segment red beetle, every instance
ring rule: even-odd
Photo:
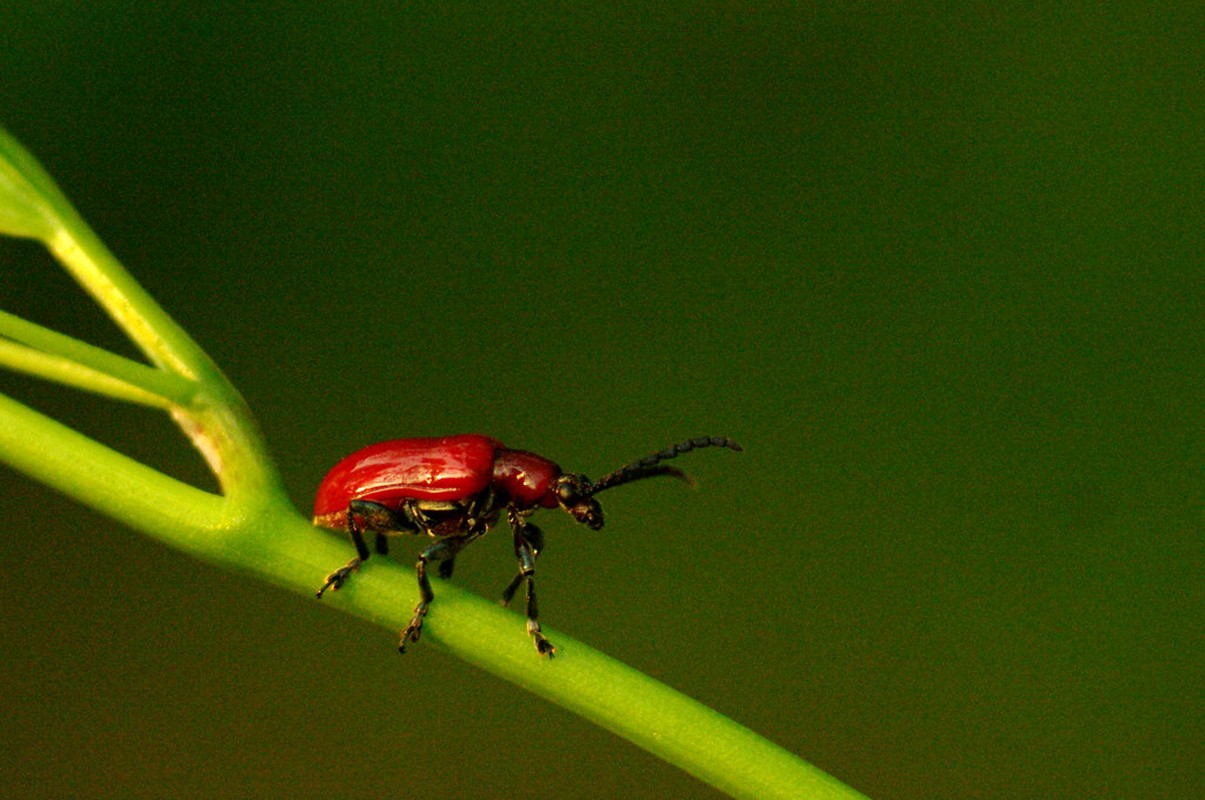
[[[518,573],[503,594],[503,604],[509,603],[521,582],[526,582],[527,628],[539,653],[551,657],[556,649],[540,632],[533,578],[536,558],[543,547],[543,534],[526,520],[537,508],[561,508],[594,531],[604,527],[603,512],[594,496],[604,490],[636,480],[666,474],[690,482],[683,470],[660,463],[694,449],[716,446],[741,451],[740,444],[726,437],[697,437],[671,446],[627,465],[594,482],[583,475],[566,473],[550,460],[530,452],[509,449],[494,439],[477,433],[436,438],[399,439],[371,445],[341,460],[322,480],[315,499],[314,524],[350,533],[358,555],[328,576],[317,594],[320,599],[327,589],[337,590],[371,555],[363,534],[375,533],[377,553],[388,553],[387,536],[401,534],[427,534],[437,540],[421,552],[416,567],[421,598],[409,624],[401,634],[399,651],[404,653],[406,643],[418,641],[426,612],[434,597],[427,575],[428,564],[438,563],[440,577],[450,578],[457,553],[496,524],[504,508],[513,532]]]

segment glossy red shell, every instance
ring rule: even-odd
[[[486,489],[493,479],[495,455],[505,448],[496,440],[478,433],[443,437],[398,439],[375,444],[351,454],[335,465],[321,482],[315,498],[314,515],[316,523],[333,527],[343,527],[349,502],[354,499],[371,500],[396,509],[407,499],[448,502],[466,499]]]

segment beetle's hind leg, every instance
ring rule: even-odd
[[[349,504],[347,516],[347,527],[358,555],[349,561],[346,565],[334,571],[327,576],[324,583],[316,593],[316,597],[320,599],[328,589],[337,590],[342,587],[352,573],[358,571],[362,563],[368,559],[371,555],[364,536],[365,531],[376,532],[376,551],[383,555],[389,551],[384,531],[408,531],[414,528],[399,512],[376,502],[361,500],[352,500]]]

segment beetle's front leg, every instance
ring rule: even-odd
[[[534,561],[544,549],[544,538],[542,530],[535,525],[523,520],[521,525],[522,535],[530,546],[532,559],[532,567],[534,570]],[[519,570],[502,594],[500,603],[504,606],[509,606],[519,586],[523,583],[527,577],[524,572],[524,560],[520,555],[520,551],[516,548],[516,556],[519,560]],[[511,530],[515,530],[513,521]]]
[[[420,636],[424,619],[434,596],[427,574],[427,566],[431,563],[439,563],[443,574],[443,564],[454,558],[460,550],[480,536],[482,532],[475,532],[468,535],[441,539],[422,551],[416,564],[416,570],[420,594],[420,599],[414,610],[414,615],[406,628],[401,632],[398,651],[404,654],[407,642],[417,642]]]
[[[538,609],[534,584],[535,561],[543,545],[543,535],[539,528],[526,522],[524,518],[512,509],[508,514],[514,537],[514,545],[516,557],[519,563],[519,573],[503,593],[502,601],[504,605],[509,603],[521,582],[526,582],[526,599],[527,629],[538,652],[551,658],[555,653],[555,646],[542,634],[538,618]]]

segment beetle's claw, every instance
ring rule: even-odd
[[[410,624],[401,632],[398,649],[399,654],[404,654],[406,651],[406,646],[408,642],[417,642],[420,636],[422,623],[420,618],[419,620],[412,620]]]
[[[329,574],[326,578],[324,583],[316,593],[316,598],[321,599],[326,590],[329,589],[336,591],[341,588],[351,574],[359,569],[361,562],[360,558],[353,558],[348,564]]]
[[[405,648],[408,641],[410,642],[417,643],[420,637],[424,618],[427,612],[428,604],[421,602],[415,607],[415,614],[406,628],[401,632],[398,650],[402,655],[406,652]]]
[[[529,635],[533,637],[534,644],[539,654],[550,658],[554,658],[556,647],[541,633],[539,623],[534,620],[528,620],[527,626]]]

